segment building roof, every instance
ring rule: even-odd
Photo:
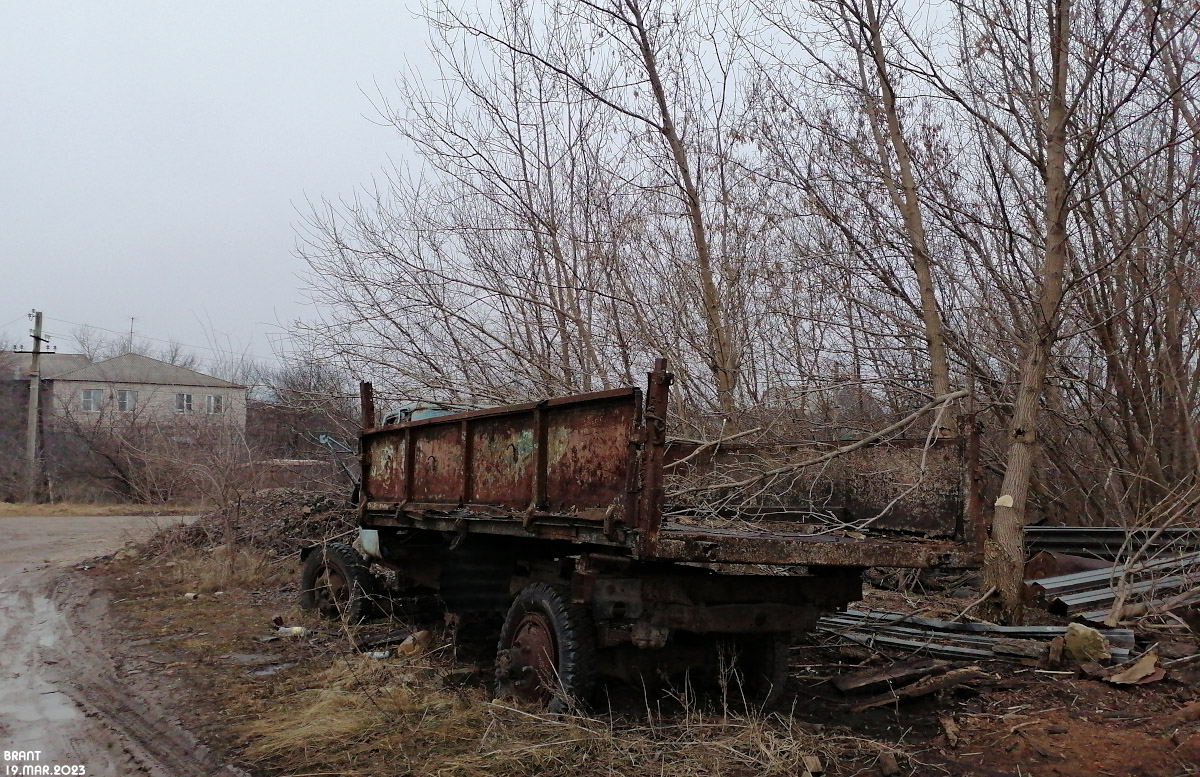
[[[242,389],[246,387],[183,367],[133,353],[129,353],[85,366],[56,376],[57,380],[68,381],[145,384],[176,386],[189,386]]]
[[[65,373],[83,368],[91,364],[91,360],[84,354],[53,353],[42,353],[39,362],[39,371],[43,379],[55,378]],[[27,353],[0,353],[0,379],[28,379],[33,355]]]

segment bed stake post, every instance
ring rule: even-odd
[[[639,513],[639,526],[638,553],[644,558],[650,558],[655,556],[664,503],[664,462],[666,442],[666,422],[670,385],[674,376],[666,370],[668,360],[660,357],[655,360],[653,370],[649,375],[644,416],[646,439],[642,456],[642,489]]]

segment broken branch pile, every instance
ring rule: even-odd
[[[344,494],[288,488],[273,488],[256,491],[224,509],[204,514],[194,522],[173,527],[160,534],[151,546],[174,542],[196,547],[209,547],[231,543],[240,547],[253,547],[281,557],[299,552],[302,548],[337,538],[349,537],[355,531],[355,512]]]

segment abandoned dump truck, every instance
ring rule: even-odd
[[[670,375],[662,359],[656,362],[646,391],[626,388],[503,407],[462,412],[376,427],[370,387],[364,383],[358,542],[309,549],[304,556],[302,604],[357,621],[370,614],[383,585],[369,570],[374,564],[395,572],[394,594],[437,596],[454,622],[491,625],[498,636],[496,675],[499,694],[559,710],[588,697],[598,676],[655,677],[686,670],[694,677],[721,670],[741,684],[741,694],[767,705],[782,692],[787,672],[787,648],[793,635],[813,628],[819,613],[844,608],[861,597],[861,572],[873,566],[916,568],[978,566],[982,542],[973,435],[914,446],[917,459],[940,461],[942,485],[934,497],[904,501],[882,465],[871,462],[842,496],[847,517],[887,514],[871,525],[874,537],[785,522],[790,511],[775,507],[772,521],[707,526],[678,508],[664,511],[664,469],[683,454],[668,450],[666,423]]]

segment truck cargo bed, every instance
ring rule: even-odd
[[[980,564],[982,538],[977,479],[971,465],[971,441],[939,441],[942,448],[959,452],[955,500],[959,513],[944,519],[939,539],[896,531],[863,533],[819,527],[793,528],[742,522],[735,527],[706,525],[703,516],[663,515],[667,396],[671,377],[661,362],[651,374],[647,392],[629,388],[456,414],[365,430],[361,436],[363,473],[360,515],[363,527],[389,527],[466,535],[500,535],[581,545],[581,552],[601,551],[645,561],[756,565],[807,565],[825,567],[968,567]],[[928,515],[912,523],[930,529]]]

